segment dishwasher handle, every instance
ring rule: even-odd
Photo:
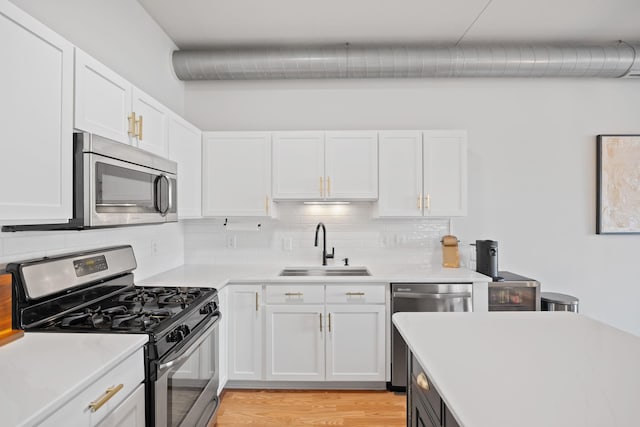
[[[471,298],[471,293],[467,292],[441,293],[426,293],[404,292],[393,292],[393,298],[421,299],[443,299],[466,298]]]

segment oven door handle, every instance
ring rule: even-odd
[[[158,367],[158,372],[162,372],[182,362],[190,357],[194,352],[206,339],[210,337],[214,329],[218,327],[218,317],[210,327],[206,329],[196,341],[187,348],[193,350],[189,351],[186,351],[169,361],[161,364]]]
[[[421,293],[399,292],[393,292],[393,298],[421,299],[423,298],[428,299],[443,299],[466,298],[471,298],[471,293],[466,292],[454,293]]]

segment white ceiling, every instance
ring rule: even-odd
[[[138,0],[180,48],[249,44],[303,44],[360,43],[423,43],[436,44],[512,42],[612,42],[618,40],[640,42],[640,0],[321,0]]]

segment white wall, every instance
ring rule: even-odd
[[[499,268],[534,277],[541,281],[544,290],[568,293],[580,297],[580,312],[640,335],[640,312],[636,304],[640,298],[638,250],[640,235],[595,236],[595,185],[596,135],[604,133],[640,133],[637,99],[640,95],[640,84],[637,80],[485,79],[444,79],[436,80],[308,81],[187,83],[185,103],[187,118],[204,130],[386,129],[417,129],[460,128],[469,130],[469,214],[467,218],[454,220],[451,231],[467,242],[482,239],[499,240]]]
[[[177,47],[137,1],[129,0],[10,0],[14,3],[80,48],[109,67],[177,113],[182,115],[184,108],[184,84],[175,77],[171,63],[171,54]]]

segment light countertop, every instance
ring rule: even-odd
[[[40,422],[82,390],[91,384],[145,344],[148,339],[146,335],[104,334],[51,333],[26,332],[23,337],[0,348],[0,376],[2,384],[0,388],[0,425],[12,426],[33,425]]]
[[[475,313],[398,313],[393,316],[393,321],[456,419],[464,427],[548,427],[631,426],[640,424],[640,338],[579,314],[563,312],[503,312]]]
[[[301,266],[277,265],[239,265],[186,265],[158,274],[135,283],[142,286],[189,286],[222,288],[228,283],[325,283],[330,282],[355,283],[423,282],[421,281],[438,282],[489,282],[490,278],[474,271],[464,268],[448,268],[418,264],[394,265],[366,265],[372,276],[306,276],[284,277],[277,275],[286,267],[297,267]]]

